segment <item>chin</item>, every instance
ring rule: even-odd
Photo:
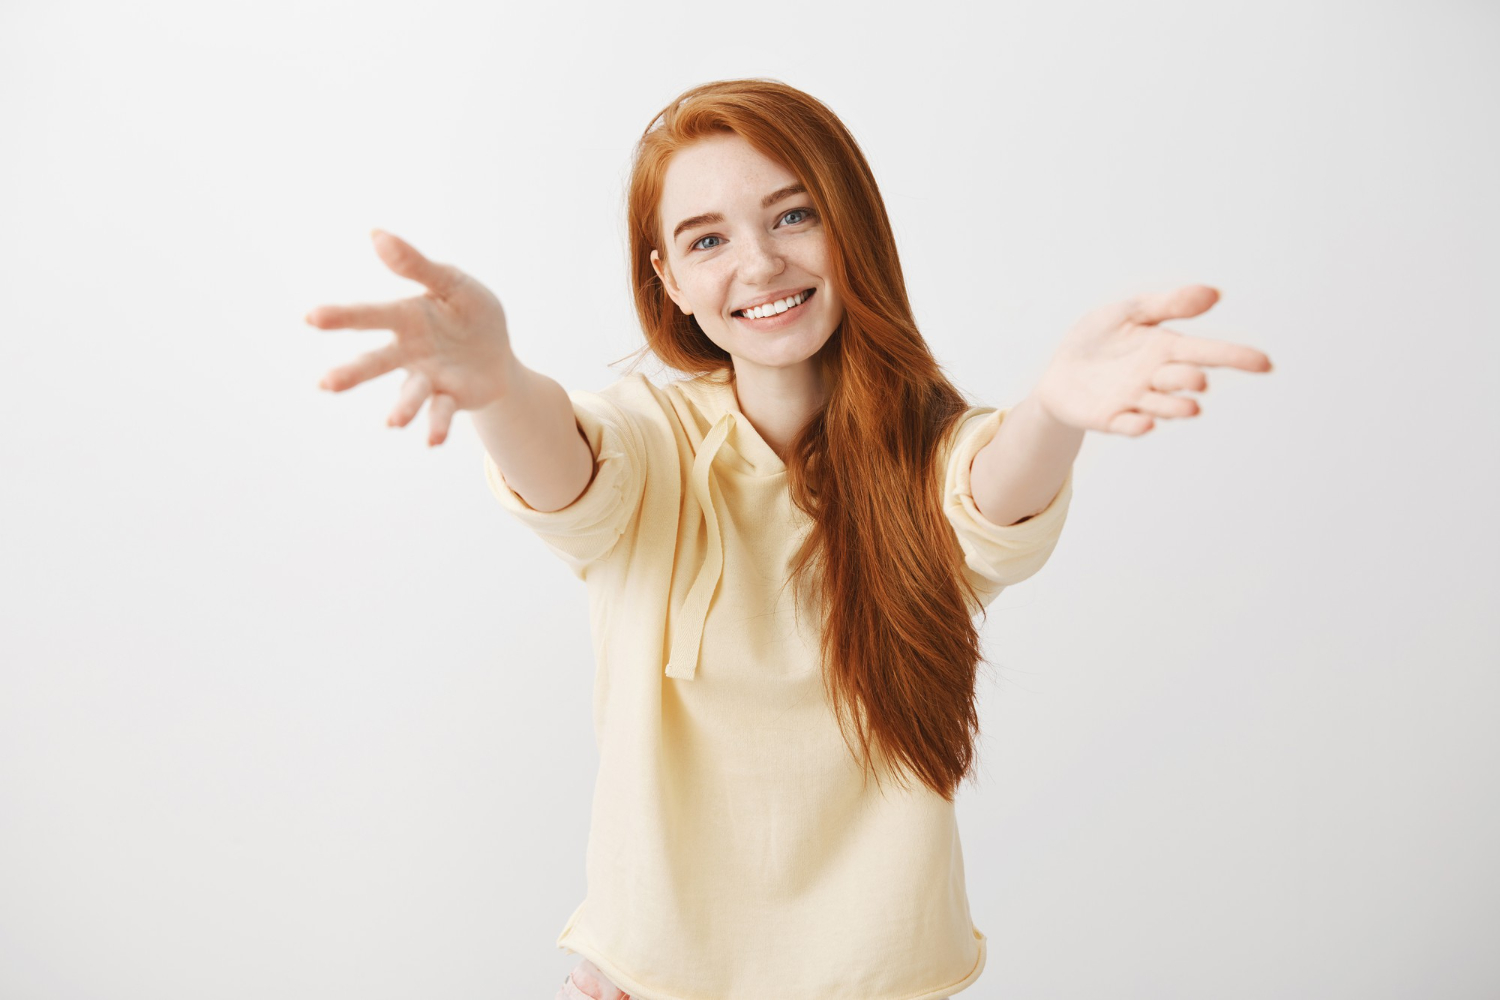
[[[786,368],[800,365],[814,358],[828,341],[829,337],[824,337],[814,340],[800,338],[780,344],[750,343],[741,342],[721,345],[732,355],[744,362],[767,368]]]

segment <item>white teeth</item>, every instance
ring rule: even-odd
[[[790,297],[747,310],[743,310],[740,314],[748,318],[763,318],[767,316],[781,313],[802,303],[806,297],[805,291]]]

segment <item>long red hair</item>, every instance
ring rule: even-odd
[[[658,212],[667,165],[677,151],[705,137],[730,131],[794,173],[805,187],[831,238],[831,274],[846,314],[818,356],[826,402],[790,444],[785,460],[792,501],[815,522],[790,576],[822,611],[822,676],[847,746],[855,753],[845,721],[853,722],[866,775],[879,773],[874,758],[914,775],[950,802],[974,762],[978,723],[974,688],[982,647],[973,615],[980,602],[958,569],[960,556],[941,508],[938,448],[969,405],[942,372],[914,322],[889,220],[871,170],[851,134],[832,111],[813,97],[774,79],[724,80],[690,88],[657,114],[636,147],[627,198],[632,292],[648,350],[674,370],[733,382],[732,358],[671,302],[649,259],[654,248],[665,261],[668,250]]]

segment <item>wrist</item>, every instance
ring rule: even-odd
[[[528,379],[535,374],[523,364],[511,353],[498,367],[496,380],[488,402],[476,408],[492,412],[504,408],[507,403],[524,392]]]
[[[1054,434],[1077,429],[1059,417],[1048,407],[1044,394],[1035,389],[1016,406],[1016,410],[1025,407],[1032,411],[1038,424]]]

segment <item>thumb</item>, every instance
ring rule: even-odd
[[[439,296],[446,296],[460,280],[461,273],[451,265],[431,261],[410,244],[393,234],[377,228],[371,230],[371,236],[377,253],[385,264],[398,275],[420,283]]]
[[[1145,293],[1126,302],[1126,319],[1141,324],[1154,324],[1169,320],[1197,316],[1211,308],[1221,298],[1218,289],[1202,284],[1192,284],[1162,293]]]

